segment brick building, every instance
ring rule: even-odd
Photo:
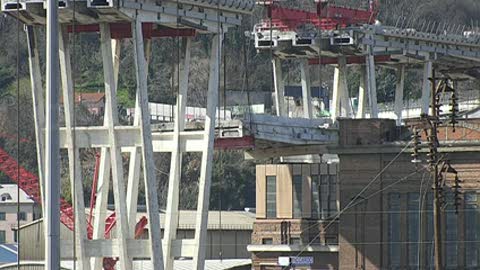
[[[339,158],[336,181],[339,209],[344,209],[334,226],[325,231],[322,227],[329,223],[332,216],[313,216],[316,196],[311,188],[316,165],[277,165],[257,166],[257,217],[251,241],[259,246],[251,247],[254,269],[283,269],[278,262],[278,257],[303,255],[313,257],[313,263],[303,268],[291,266],[291,269],[339,269],[343,270],[362,269],[433,269],[433,231],[432,176],[426,168],[426,163],[415,164],[411,162],[411,149],[407,145],[411,138],[410,129],[396,127],[393,120],[366,119],[356,120],[339,120],[339,138],[338,145],[330,147],[329,151],[336,153]],[[479,192],[480,158],[480,119],[468,119],[460,123],[454,134],[450,127],[439,128],[439,137],[441,145],[440,151],[458,172],[462,181],[458,212],[454,204],[453,179],[448,176],[445,181],[441,219],[443,263],[446,269],[480,269],[480,196]],[[272,176],[276,176],[276,212],[272,212],[273,195],[270,191],[273,187]],[[283,221],[291,222],[290,238],[284,238]],[[295,184],[302,179],[302,199],[296,199]],[[299,201],[303,210],[310,213],[294,214]],[[310,243],[313,235],[318,235],[319,243]],[[338,245],[329,243],[337,237]],[[318,226],[304,225],[317,222]],[[302,175],[296,182],[295,175]],[[319,193],[320,203],[324,198]],[[420,158],[426,160],[424,152]],[[285,239],[289,241],[285,247]]]
[[[279,269],[278,258],[282,257],[286,258],[293,257],[302,252],[299,258],[303,263],[297,262],[297,269],[336,269],[338,260],[338,241],[337,222],[331,218],[336,215],[338,209],[337,190],[337,164],[272,164],[270,165],[257,165],[256,170],[256,220],[254,224],[252,236],[252,244],[248,246],[248,250],[253,253],[252,268],[257,270]],[[306,263],[311,260],[314,263]]]

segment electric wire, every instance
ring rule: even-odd
[[[410,141],[401,151],[401,152],[396,155],[377,175],[354,197],[346,207],[337,213],[327,225],[323,229],[325,232],[337,219],[337,218],[350,208],[358,204],[359,203],[352,205],[352,202],[355,202],[358,197],[371,185],[375,182],[375,178],[376,180],[394,161],[400,157],[403,152],[405,152],[413,141],[414,140],[410,140]],[[409,176],[408,174],[407,176],[384,188],[383,189],[373,193],[368,197],[366,198],[367,200],[372,197],[379,193],[384,191],[401,182],[407,179]],[[297,257],[301,255],[306,249],[309,246],[322,234],[319,232],[298,254],[293,257]],[[462,136],[459,140],[464,138],[474,131],[472,130]],[[440,160],[444,159],[449,154],[445,152]],[[302,230],[302,232],[309,229],[314,226],[310,226]],[[419,172],[418,168],[412,174],[412,175]],[[426,166],[421,170],[428,170],[428,166]]]
[[[77,238],[76,234],[77,226],[76,227],[77,218],[75,213],[82,209],[77,209],[76,204],[77,197],[76,196],[76,181],[83,181],[80,179],[76,179],[76,170],[81,170],[81,167],[77,169],[76,162],[77,157],[76,138],[76,95],[76,30],[76,1],[72,1],[72,35],[71,66],[70,70],[71,74],[72,82],[72,106],[71,110],[72,136],[73,165],[72,163],[73,170],[71,178],[72,180],[72,199],[73,219],[73,254],[73,270],[76,270],[77,252]],[[83,101],[80,97],[79,102]],[[68,32],[64,34],[68,36]],[[67,71],[70,69],[65,69]],[[65,31],[67,30],[65,27]]]
[[[344,209],[340,210],[337,214],[330,218],[329,222],[323,229],[325,232],[331,225],[337,221],[338,217],[344,213],[344,212],[358,204],[352,204],[374,183],[375,183],[378,178],[406,151],[414,140],[410,140],[392,160],[373,178],[370,181],[347,205]],[[321,234],[321,232],[319,232],[295,257],[299,256],[315,241],[316,241]],[[302,229],[301,232],[302,233],[318,225],[315,223]],[[370,198],[375,195],[387,189],[385,188],[371,194],[368,198]],[[407,177],[405,177],[396,182],[396,184],[407,179]],[[268,249],[261,252],[258,252],[257,255],[270,251]],[[419,170],[417,170],[410,174],[412,175]],[[393,184],[386,187],[393,187]],[[266,172],[266,165],[265,167],[265,174]]]
[[[413,141],[414,140],[410,140],[402,150],[375,176],[358,194],[354,196],[352,200],[341,210],[335,215],[332,219],[323,229],[323,231],[326,231],[338,218],[341,215],[350,208],[352,207],[352,206],[369,187],[374,184],[381,175],[408,149]],[[298,254],[293,257],[297,257],[301,255],[312,243],[316,241],[321,234],[321,232],[319,232]],[[308,228],[302,229],[302,233],[303,232],[307,230],[313,226],[309,226]]]
[[[223,93],[224,115],[224,119],[225,121],[226,105],[226,67],[226,56],[225,47],[226,33],[223,32],[223,27],[220,22],[220,1],[217,1],[217,25],[219,33],[219,37],[221,40],[219,45],[219,49],[221,53],[221,58],[218,58],[218,65],[220,68],[222,59],[223,59]],[[224,170],[224,155],[223,151],[219,151],[220,163],[220,169],[221,175],[219,175],[219,202],[219,229],[220,233],[219,238],[220,246],[219,255],[221,262],[223,259],[223,246],[222,215],[222,211],[223,179],[225,171]],[[219,101],[218,106],[218,126],[220,129],[220,133],[222,132],[221,111],[221,104]],[[220,82],[221,74],[221,70],[219,67],[218,72],[218,89],[220,89],[221,84]],[[219,94],[217,99],[221,100],[221,95]]]
[[[17,235],[17,269],[20,270],[21,251],[20,246],[20,188],[20,166],[21,162],[20,153],[21,148],[20,143],[21,130],[20,129],[20,104],[21,100],[20,91],[20,30],[20,21],[19,17],[20,13],[20,4],[19,0],[17,0],[16,7],[17,12],[16,21],[16,57],[16,100],[17,98],[16,107],[16,134],[17,132],[16,141],[16,150],[17,160],[18,164],[16,172],[17,182],[17,202],[16,209],[17,213],[16,217],[17,217],[16,223],[17,229],[16,233]]]

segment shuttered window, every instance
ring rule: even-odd
[[[293,218],[301,218],[302,216],[302,176],[300,175],[295,175],[297,176],[293,176]]]
[[[276,177],[274,176],[267,176],[266,179],[266,210],[267,218],[276,218],[277,216],[276,209],[277,205],[276,198]]]
[[[389,209],[388,216],[388,236],[389,244],[388,248],[389,258],[389,263],[390,269],[399,269],[401,261],[400,260],[401,245],[400,242],[401,241],[400,234],[400,193],[390,193],[388,197],[388,205]]]

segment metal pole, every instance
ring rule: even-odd
[[[58,110],[59,67],[58,12],[58,0],[47,0],[47,34],[46,45],[47,49],[46,56],[47,60],[46,73],[46,83],[47,87],[46,96],[46,146],[45,187],[46,196],[45,205],[45,219],[47,223],[46,230],[45,265],[46,269],[53,270],[59,270],[60,268],[60,183],[59,158],[59,143]]]

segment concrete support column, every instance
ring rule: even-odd
[[[403,102],[404,92],[405,70],[405,66],[401,65],[397,70],[396,75],[397,81],[396,81],[395,102],[394,109],[396,117],[397,125],[398,126],[400,126],[402,121]]]
[[[28,43],[28,60],[30,72],[31,88],[33,100],[33,108],[35,132],[37,153],[37,162],[40,185],[41,200],[44,201],[44,170],[45,166],[44,159],[44,133],[43,131],[45,127],[45,100],[42,79],[38,49],[37,47],[36,32],[34,26],[27,26],[26,30]],[[44,204],[42,202],[42,210]]]
[[[108,147],[102,147],[101,149],[98,178],[94,213],[93,232],[92,239],[104,239],[105,221],[107,215],[106,211],[108,203],[108,195],[110,188],[110,173],[111,167],[110,158],[110,151]],[[121,40],[111,40],[113,66],[113,70],[115,85],[117,85],[118,79],[120,61],[121,45]],[[109,100],[105,100],[104,119],[104,126],[107,126],[110,121],[110,112],[111,108]],[[96,257],[91,259],[93,270],[99,270],[103,269],[103,258],[99,257]],[[118,122],[118,119],[114,120]]]
[[[143,169],[143,177],[145,189],[147,212],[149,226],[148,231],[150,243],[149,247],[150,249],[152,269],[164,270],[163,253],[161,238],[160,220],[158,200],[157,185],[153,152],[151,124],[151,118],[148,105],[147,67],[147,63],[145,55],[145,50],[143,33],[142,28],[142,22],[137,18],[132,24],[132,34],[134,45],[134,53],[137,88],[137,94],[140,106],[140,144],[142,149],[141,154]]]
[[[127,207],[130,237],[135,238],[135,232],[137,211],[138,197],[138,189],[140,177],[141,155],[142,147],[136,147],[130,152],[127,188]],[[133,126],[140,127],[141,123],[141,109],[139,92],[138,89],[136,95],[135,110],[134,115]],[[145,80],[147,80],[148,68],[150,60],[152,39],[145,39],[145,56],[146,60],[145,73]],[[118,82],[118,69],[114,64],[114,67],[117,72],[116,82]],[[114,63],[119,63],[119,61],[114,61]],[[116,56],[117,54],[113,55]]]
[[[120,146],[118,144],[115,134],[115,126],[118,125],[118,115],[116,97],[116,88],[112,56],[110,26],[106,23],[100,23],[101,44],[105,85],[105,97],[110,107],[107,117],[112,120],[107,123],[109,138],[109,142],[111,169],[113,184],[113,190],[115,205],[116,223],[118,246],[120,257],[120,270],[128,270],[132,269],[132,259],[129,255],[127,243],[127,237],[129,234],[126,201],[126,188],[123,173],[123,165]]]
[[[431,81],[428,79],[432,77],[432,61],[427,56],[427,60],[424,65],[423,78],[422,96],[421,103],[421,113],[424,114],[428,114],[429,112],[429,108],[431,89]]]
[[[75,102],[71,64],[69,42],[67,27],[62,27],[59,33],[59,56],[61,79],[63,94],[63,103],[65,118],[66,135],[68,158],[69,175],[73,200],[72,204],[74,209],[75,223],[74,232],[76,241],[78,261],[79,268],[85,270],[90,270],[90,264],[86,254],[85,240],[87,239],[87,234],[85,214],[85,207],[83,189],[83,184],[82,169],[80,159],[79,150],[74,144],[74,137],[75,121],[74,123],[75,107],[74,102]]]
[[[203,147],[201,165],[201,170],[199,182],[199,189],[195,230],[193,261],[192,269],[200,270],[204,270],[204,264],[207,238],[207,225],[212,171],[213,153],[213,147],[215,132],[215,112],[218,102],[219,73],[221,54],[222,34],[215,34],[212,39],[208,89],[207,98],[207,106]]]
[[[350,116],[350,111],[351,105],[349,101],[347,78],[346,79],[347,74],[346,57],[339,57],[338,65],[335,69],[334,77],[333,94],[333,99],[331,112],[331,116],[334,121],[339,117],[346,117]]]
[[[301,80],[302,92],[303,106],[304,118],[308,118],[309,119],[313,118],[312,102],[311,97],[311,86],[309,69],[308,62],[307,60],[303,60],[301,63]]]
[[[359,119],[365,118],[365,112],[367,99],[366,92],[366,84],[367,76],[366,67],[362,66],[360,71],[361,71],[358,100],[358,106],[356,118],[361,118]]]
[[[274,78],[275,96],[275,102],[276,112],[277,116],[283,116],[287,117],[288,115],[287,109],[285,105],[285,99],[284,94],[285,90],[283,74],[281,64],[281,60],[277,58],[273,58],[272,61]]]
[[[175,148],[172,153],[168,189],[168,195],[165,219],[164,240],[165,246],[164,255],[165,269],[173,269],[174,258],[173,253],[173,242],[176,238],[179,214],[179,188],[181,177],[181,173],[182,155],[180,141],[180,132],[184,131],[185,121],[185,112],[187,97],[190,66],[190,52],[191,38],[187,38],[182,46],[184,51],[183,60],[181,64],[179,90],[177,98],[176,109],[174,123],[174,132],[173,137]]]
[[[375,65],[375,61],[374,56],[372,52],[372,48],[369,47],[368,52],[369,50],[369,53],[366,57],[367,80],[367,89],[369,100],[370,114],[370,118],[378,118],[378,112],[377,95],[376,76]]]

